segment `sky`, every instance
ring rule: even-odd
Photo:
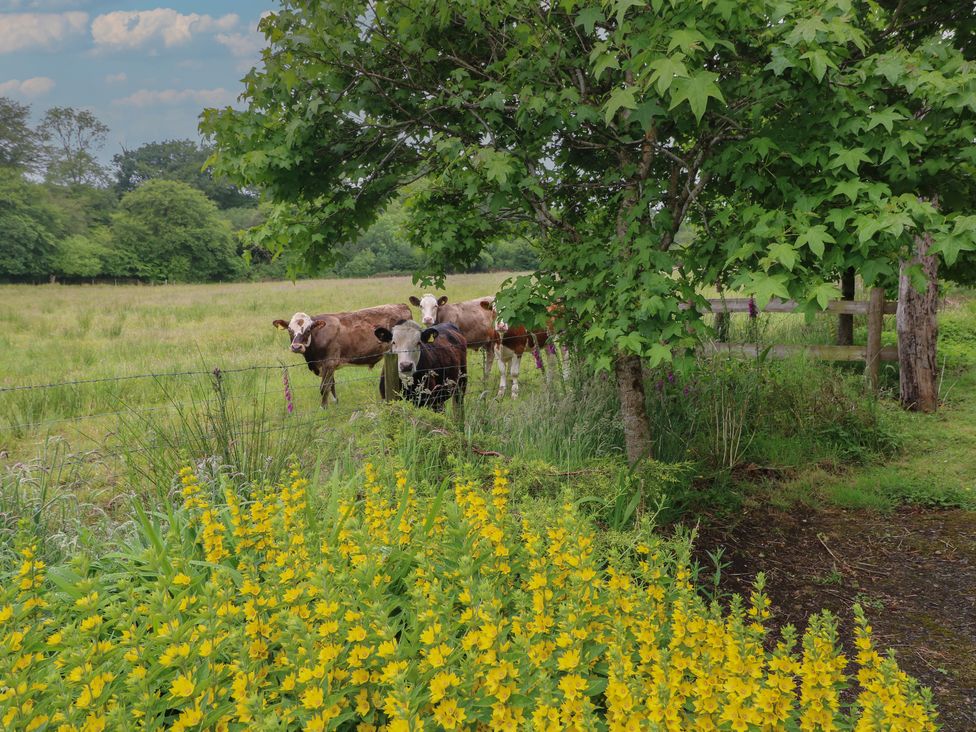
[[[68,106],[88,109],[112,130],[98,157],[106,163],[124,147],[131,150],[147,142],[186,138],[199,139],[196,120],[203,107],[232,105],[243,87],[240,80],[259,60],[263,37],[255,30],[261,15],[274,7],[272,0],[233,0],[129,2],[106,0],[0,0],[0,94],[31,105],[35,123],[50,106]]]

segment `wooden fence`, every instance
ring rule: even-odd
[[[878,390],[880,362],[898,360],[898,346],[882,347],[881,342],[884,315],[897,313],[897,302],[884,300],[884,289],[873,288],[867,301],[843,300],[834,300],[829,303],[826,312],[841,315],[867,315],[868,341],[865,345],[823,345],[783,344],[763,345],[752,343],[732,343],[716,341],[704,346],[706,352],[721,352],[747,356],[756,356],[765,352],[774,357],[783,358],[802,353],[817,359],[840,361],[864,361],[865,372],[874,390]],[[750,298],[709,299],[711,313],[749,313],[754,304],[750,305]],[[799,305],[794,301],[785,301],[773,298],[761,311],[775,313],[794,313]]]

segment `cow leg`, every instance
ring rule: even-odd
[[[489,342],[484,347],[485,356],[484,369],[484,377],[486,382],[490,374],[493,360],[495,356],[495,348],[493,343]]]
[[[323,366],[321,370],[321,382],[320,387],[321,403],[321,407],[324,408],[328,406],[328,399],[330,392],[335,398],[335,382],[334,380],[335,368],[333,368]],[[335,402],[338,402],[337,397]]]
[[[519,386],[519,378],[521,358],[522,354],[520,353],[510,351],[511,355],[511,377],[512,381],[511,390],[511,395],[512,399],[518,398]]]
[[[498,398],[504,398],[507,388],[507,371],[509,366],[511,355],[511,351],[503,346],[497,346],[498,352],[497,357],[498,367],[500,375],[500,380],[498,392]]]

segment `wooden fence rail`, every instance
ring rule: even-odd
[[[716,341],[704,346],[702,350],[706,352],[718,352],[754,357],[764,353],[777,358],[784,358],[800,354],[806,354],[815,359],[853,362],[865,361],[865,373],[873,389],[877,391],[879,383],[880,362],[885,361],[898,361],[898,346],[882,347],[881,342],[884,315],[897,313],[897,301],[885,301],[883,288],[872,288],[868,301],[834,300],[828,303],[826,312],[841,315],[867,315],[868,341],[865,345],[817,345],[783,344],[764,345],[752,343],[731,343]],[[748,298],[717,298],[708,300],[711,312],[718,314],[747,313],[757,306]],[[800,307],[796,301],[786,301],[774,298],[760,310],[773,313],[793,313]]]

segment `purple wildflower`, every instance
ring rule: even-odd
[[[536,369],[543,369],[543,364],[540,351],[538,347],[533,348],[533,355],[535,359]]]
[[[287,369],[282,372],[283,374],[284,395],[285,399],[287,412],[291,414],[294,408]]]
[[[556,354],[555,346],[552,342],[548,342],[546,345],[549,354],[555,356]]]
[[[674,372],[670,370],[667,376],[668,383],[673,385],[675,382],[676,377]]]
[[[753,297],[750,297],[748,304],[748,311],[750,319],[756,319],[758,316],[758,312],[759,312]]]

